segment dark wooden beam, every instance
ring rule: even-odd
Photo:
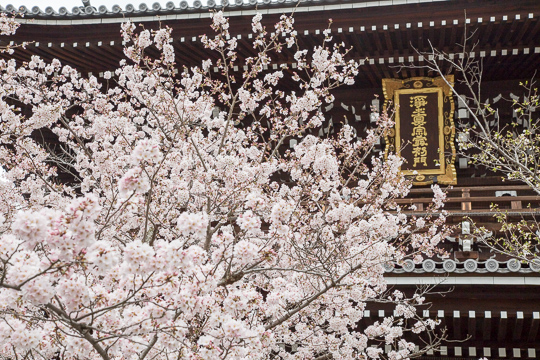
[[[486,18],[486,21],[488,21],[487,25],[483,34],[481,38],[480,36],[479,43],[480,47],[483,48],[489,43],[493,27],[494,22],[489,19]]]
[[[517,340],[521,339],[523,327],[524,318],[524,314],[521,310],[516,313],[516,319],[513,331],[513,340],[515,341],[519,341]]]
[[[520,20],[514,18],[511,23],[511,25],[509,31],[507,31],[502,41],[501,42],[503,46],[510,46],[512,45],[510,41],[510,40],[515,33],[516,30],[520,22]]]
[[[370,69],[368,74],[370,73],[375,75],[375,77],[370,78],[374,80],[374,82],[372,83],[374,87],[381,83],[381,80],[383,77],[377,65],[373,59],[374,64],[371,64],[371,61],[365,63],[367,64],[369,68]]]
[[[361,48],[363,53],[367,56],[373,56],[374,53],[374,49],[370,40],[368,34],[366,30],[360,32],[360,36],[359,36],[361,43]]]
[[[506,25],[507,25],[506,19],[505,21],[503,17],[500,22],[494,37],[492,44],[496,45],[501,45],[500,40],[501,36],[508,30]]]
[[[117,51],[116,56],[112,56],[105,48],[110,48],[110,46],[103,46],[91,45],[87,48],[85,44],[79,44],[78,48],[78,52],[80,53],[79,57],[92,58],[98,61],[100,68],[92,69],[88,69],[95,74],[103,71],[112,70],[118,67],[120,59],[125,58],[122,49],[119,49],[119,54]]]
[[[527,64],[522,57],[513,56],[507,55],[505,60],[505,64],[503,65],[507,70],[509,75],[510,73],[513,78],[519,78],[523,69],[525,68]],[[510,55],[511,51],[509,51]]]
[[[241,39],[237,41],[244,46],[241,47],[243,48],[245,52],[245,56],[249,57],[253,57],[257,55],[257,51],[253,48],[253,44],[252,39],[247,39],[249,38],[245,35],[241,37]],[[303,41],[301,40],[305,37],[299,37],[299,41]]]
[[[404,49],[404,54],[407,54],[408,51],[412,50],[413,47],[419,48],[418,47],[415,43],[417,39],[415,39],[412,30],[412,24],[409,23],[405,25],[405,27],[406,39]]]
[[[519,43],[521,43],[524,37],[532,23],[532,17],[529,17],[529,14],[526,14],[527,17],[520,29],[520,30],[516,36],[515,37],[516,41]]]
[[[448,46],[449,52],[455,51],[455,47],[457,39],[457,29],[458,25],[453,25],[455,26],[452,26],[450,34],[450,40]]]
[[[411,40],[414,48],[420,52],[424,52],[425,50],[424,44],[425,40],[424,30],[423,27],[417,27],[416,31],[412,32],[414,35],[416,32],[416,36],[412,35],[415,37]],[[413,26],[417,25],[416,22],[411,25]],[[416,43],[413,41],[416,40]]]
[[[532,317],[531,324],[528,332],[528,336],[527,340],[533,344],[536,340],[538,332],[540,321],[540,312],[533,312]]]
[[[475,45],[479,42],[478,41],[480,35],[482,31],[482,24],[475,25],[467,24],[466,23],[469,33],[465,35],[469,38],[468,43],[470,45]],[[476,46],[476,51],[478,51],[478,47]],[[470,17],[468,20],[471,21]]]
[[[381,54],[385,53],[385,49],[382,44],[381,39],[381,30],[377,29],[373,30],[370,26],[367,33],[373,38],[376,48],[374,52],[374,55],[378,54],[377,53]]]
[[[392,76],[389,71],[389,67],[384,64],[385,63],[377,65],[380,67],[381,71],[383,74],[384,78],[392,78]]]
[[[361,74],[365,75],[370,83],[370,85],[374,87],[379,86],[379,82],[375,77],[373,73],[369,64],[369,60],[366,60],[365,64],[362,66],[360,66],[360,69],[359,74],[361,71]]]
[[[443,51],[445,46],[445,42],[446,26],[445,27],[441,27],[439,31],[439,36],[438,49],[439,51]]]
[[[185,59],[186,63],[185,65],[189,67],[195,62],[200,63],[205,60],[211,57],[215,65],[215,60],[217,60],[217,52],[210,52],[199,49],[196,42],[194,43],[191,38],[185,38],[183,42],[176,40],[172,44],[175,49],[175,54],[180,54]]]
[[[193,59],[192,55],[190,58],[188,51],[187,53],[183,42],[175,41],[171,43],[175,51],[175,56],[177,68],[178,68],[179,72],[182,72],[182,67],[185,66],[190,67],[193,61]],[[208,54],[205,59],[210,57]]]
[[[492,316],[491,311],[485,311],[484,314],[483,325],[482,329],[483,333],[483,340],[488,341],[491,339],[492,320]]]
[[[399,29],[401,28],[396,29],[394,28],[395,37],[398,49],[400,53],[402,53],[404,49],[402,38],[402,36],[405,34]],[[399,23],[398,26],[400,26]]]
[[[490,50],[495,50],[497,55],[488,57],[488,61],[485,67],[484,68],[484,73],[483,77],[489,78],[489,79],[493,78],[502,66],[502,64],[501,64],[504,60],[501,54],[501,50],[500,46],[497,46]]]
[[[428,37],[425,41],[427,49],[425,50],[430,51],[431,49],[431,48],[427,40],[429,40],[429,42],[431,42],[432,47],[435,42],[436,44],[435,26],[431,26],[430,22],[428,22],[427,26],[429,26],[428,35]]]
[[[462,202],[461,200],[461,210],[464,211],[468,211],[472,210],[472,205],[471,201],[467,201],[463,200]],[[469,199],[470,197],[470,189],[468,188],[462,190],[462,198],[465,199]]]
[[[538,34],[540,31],[540,17],[539,19],[538,16],[534,19],[535,23],[534,28],[532,29],[522,41],[524,45],[528,45],[533,46],[538,44],[538,43],[534,41],[538,39]]]
[[[468,328],[468,335],[473,341],[476,337],[476,313],[473,309],[472,311],[469,311]]]
[[[354,47],[355,53],[358,57],[365,57],[363,50],[359,41],[359,35],[354,32],[351,34],[350,35],[350,39],[353,41],[348,43],[350,44],[351,42],[353,47]]]
[[[453,313],[453,331],[454,339],[460,339],[461,337],[461,315],[459,310],[454,310]]]
[[[69,64],[71,66],[76,67],[78,71],[87,71],[89,65],[85,58],[81,56],[77,49],[72,47],[73,43],[66,43],[61,44],[56,44],[51,47],[36,47],[30,51],[32,52],[30,53],[38,55],[45,58],[51,59],[56,58],[60,60],[63,65]]]
[[[386,53],[388,54],[392,54],[394,51],[393,42],[392,44],[391,35],[392,34],[391,32],[388,28],[387,30],[383,30],[384,34],[386,49]]]
[[[523,80],[523,77],[527,76],[528,77],[524,80],[531,80],[532,74],[536,73],[537,70],[540,69],[540,54],[532,54],[525,60],[526,66],[522,69],[522,73],[521,77]],[[532,48],[530,52],[534,52],[534,48]]]
[[[508,318],[507,311],[502,311],[500,312],[500,316],[497,334],[497,341],[501,342],[506,338],[507,334],[507,328]]]
[[[109,43],[102,43],[102,45],[96,48],[101,50],[99,50],[100,54],[108,60],[108,66],[112,67],[103,70],[115,70],[119,65],[120,60],[125,57],[123,53],[123,48],[120,46],[111,46],[109,41]]]

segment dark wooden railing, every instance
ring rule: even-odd
[[[447,197],[445,208],[450,214],[457,213],[467,215],[493,214],[492,205],[496,205],[500,209],[510,213],[523,214],[527,214],[540,213],[540,197],[528,185],[497,185],[495,186],[481,186],[455,187],[446,189]],[[412,188],[407,198],[396,200],[396,203],[402,205],[416,205],[416,212],[423,212],[432,201],[432,192],[431,188]],[[496,192],[503,192],[507,194],[500,196],[496,196]],[[510,192],[514,192],[517,196],[509,195]]]

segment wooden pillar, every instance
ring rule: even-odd
[[[511,201],[511,209],[522,209],[522,202],[518,200],[513,200],[515,201]]]
[[[471,210],[472,209],[472,205],[470,201],[466,201],[465,199],[470,198],[470,189],[466,188],[462,189],[462,197],[463,199],[461,203],[461,207],[463,211]]]

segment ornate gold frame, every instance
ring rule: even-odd
[[[455,109],[452,91],[454,80],[454,75],[449,75],[444,78],[440,77],[433,78],[423,77],[416,77],[403,80],[395,79],[382,79],[383,92],[385,99],[383,111],[387,113],[391,106],[399,106],[399,99],[397,95],[404,93],[439,92],[439,109],[438,113],[439,129],[439,139],[440,159],[440,169],[432,169],[418,170],[415,175],[412,171],[408,170],[402,171],[405,176],[413,178],[413,185],[427,185],[435,183],[447,185],[453,185],[457,184],[457,177],[455,165],[456,152],[454,143],[455,131],[455,127],[453,118]],[[395,112],[395,127],[389,132],[385,136],[386,143],[385,156],[392,152],[400,153],[399,112]]]

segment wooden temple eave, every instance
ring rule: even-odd
[[[417,313],[420,317],[440,320],[439,328],[445,330],[449,341],[443,342],[440,352],[431,352],[421,357],[423,359],[467,359],[485,356],[489,358],[523,358],[536,359],[540,352],[540,338],[539,334],[540,318],[540,308],[538,304],[540,290],[538,278],[525,274],[519,274],[486,276],[481,274],[471,274],[459,275],[455,274],[439,275],[408,274],[404,275],[388,273],[386,277],[391,292],[395,288],[410,293],[421,287],[436,285],[434,292],[426,296],[425,305],[417,309]],[[394,313],[393,306],[381,304],[368,304],[361,322],[362,326],[367,326]],[[385,352],[391,349],[385,347]]]
[[[453,340],[442,345],[439,352],[430,352],[420,358],[425,359],[466,359],[483,357],[494,358],[514,358],[537,359],[537,354],[540,354],[540,349],[538,345],[538,327],[540,319],[540,314],[537,310],[532,312],[517,310],[499,310],[495,308],[488,310],[451,310],[436,308],[422,311],[421,315],[426,318],[431,317],[440,320],[440,327],[445,328],[447,333]],[[392,314],[389,310],[365,310],[364,315],[365,325],[382,320],[383,316]],[[384,347],[386,353],[390,347]],[[505,341],[512,338],[512,341]]]
[[[419,286],[438,284],[433,294],[426,296],[426,306],[417,310],[417,314],[425,318],[440,319],[440,328],[445,330],[450,341],[444,342],[440,352],[428,354],[421,359],[445,359],[476,358],[484,356],[491,358],[525,358],[536,359],[540,352],[539,342],[540,308],[537,301],[540,294],[538,278],[525,275],[497,276],[474,275],[424,276],[398,276],[390,273],[386,278],[390,287],[412,292]],[[368,325],[384,317],[392,314],[393,309],[389,307],[369,306],[364,312],[363,324]]]
[[[352,56],[363,63],[358,80],[361,87],[379,87],[381,78],[390,77],[428,76],[426,69],[399,69],[397,65],[413,63],[422,66],[422,58],[416,51],[430,51],[430,43],[439,50],[458,57],[461,49],[459,44],[466,32],[475,31],[474,36],[478,41],[476,48],[470,52],[473,58],[484,59],[487,80],[502,80],[512,78],[526,78],[540,66],[540,21],[537,2],[525,0],[502,4],[491,4],[488,8],[483,1],[456,1],[427,2],[414,5],[403,1],[361,1],[331,4],[315,3],[305,6],[301,4],[295,11],[295,25],[299,34],[298,38],[300,46],[308,48],[320,43],[329,18],[333,18],[332,33],[336,41],[342,41],[353,49]],[[15,36],[9,39],[15,43],[26,41],[36,41],[26,50],[19,49],[16,55],[21,61],[38,52],[46,61],[58,57],[68,64],[77,66],[81,72],[90,72],[94,74],[114,69],[119,58],[123,58],[119,24],[125,19],[95,16],[80,19],[61,17],[42,20],[38,17],[23,25]],[[178,67],[198,65],[202,58],[210,57],[210,52],[204,48],[198,36],[211,33],[208,9],[200,9],[186,14],[163,14],[159,16],[138,16],[134,13],[123,14],[137,23],[144,23],[145,28],[157,28],[161,20],[173,29]],[[249,44],[250,18],[256,11],[252,9],[232,9],[226,14],[230,17],[231,35],[241,40],[238,51],[240,61],[254,54]],[[280,5],[256,10],[267,14],[266,22],[269,29],[282,13],[291,12],[285,3]],[[285,50],[282,57],[276,62],[292,65],[287,59],[294,58],[289,50]],[[95,63],[96,58],[104,61]],[[465,19],[464,8],[468,11]]]

